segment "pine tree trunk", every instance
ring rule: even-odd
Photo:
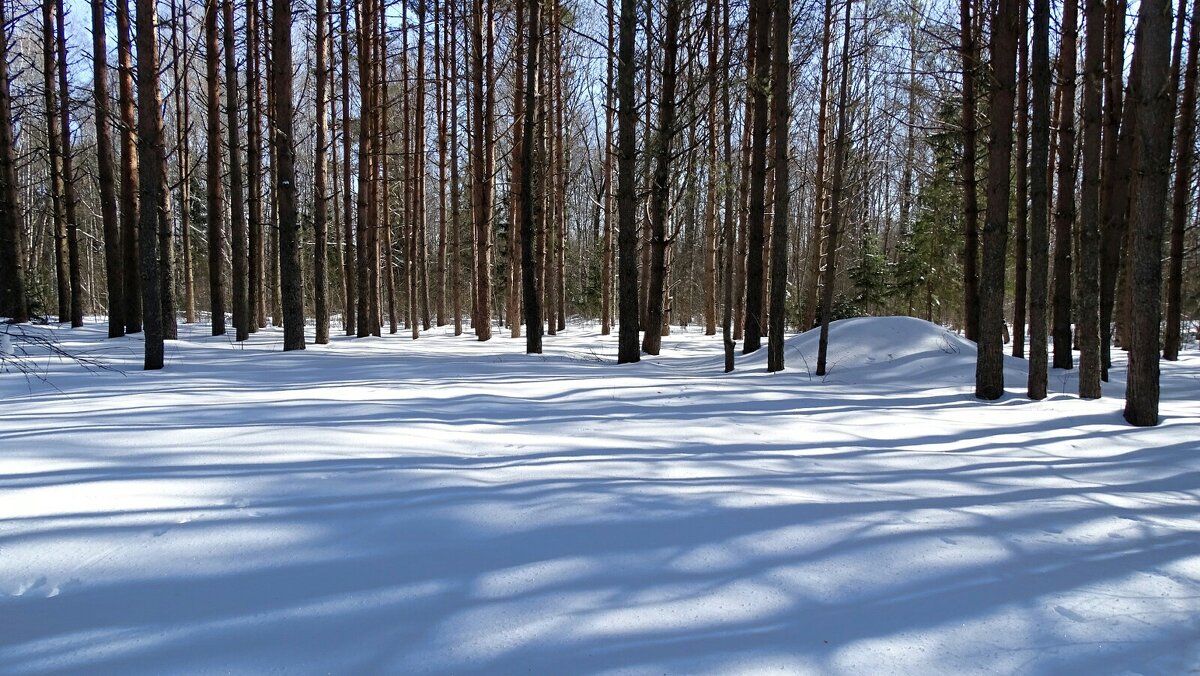
[[[142,332],[143,318],[143,305],[141,281],[141,257],[139,252],[140,204],[140,172],[138,160],[138,121],[134,97],[132,45],[128,0],[115,0],[118,37],[119,99],[121,138],[121,232],[123,255],[124,292],[126,333]]]
[[[631,363],[640,361],[639,336],[639,291],[637,261],[637,199],[635,178],[637,138],[637,117],[634,84],[636,65],[634,61],[637,0],[620,0],[617,71],[618,128],[617,153],[618,275],[618,303],[619,325],[618,363]]]
[[[328,90],[327,51],[329,38],[326,31],[327,26],[328,0],[316,0],[315,15],[315,64],[316,96],[315,106],[316,122],[316,143],[314,163],[313,211],[314,244],[313,259],[315,326],[315,344],[327,344],[329,340],[328,276],[327,271],[328,253],[327,248],[329,201],[327,146],[329,141],[325,104]]]
[[[165,157],[159,86],[159,65],[157,35],[157,3],[152,0],[136,0],[138,83],[138,142],[140,177],[139,203],[143,207],[139,214],[138,237],[144,325],[144,370],[162,369],[164,362],[163,325],[160,302],[161,283],[159,265],[158,211],[162,201],[162,193],[166,190]]]
[[[1050,103],[1051,76],[1049,54],[1049,35],[1050,11],[1049,0],[1033,0],[1033,32],[1031,48],[1031,66],[1032,106],[1029,177],[1030,189],[1029,229],[1030,269],[1029,302],[1029,366],[1027,388],[1027,396],[1034,400],[1045,399],[1048,374],[1047,331],[1046,310],[1047,306],[1049,225]]]
[[[1117,276],[1119,272],[1124,235],[1127,226],[1128,190],[1135,106],[1123,106],[1123,75],[1124,71],[1126,7],[1124,2],[1108,3],[1106,47],[1105,128],[1103,134],[1103,163],[1101,197],[1101,214],[1100,317],[1102,380],[1107,381],[1111,364],[1112,324]]]
[[[247,130],[248,230],[249,259],[248,264],[248,300],[254,319],[249,329],[252,333],[266,326],[266,302],[264,290],[263,194],[262,181],[262,137],[261,118],[262,114],[261,91],[262,83],[258,33],[258,0],[246,0],[246,36],[248,101],[247,106],[248,121]]]
[[[0,2],[0,316],[5,316],[18,323],[29,321],[29,312],[25,273],[25,248],[21,225],[22,206],[19,195],[14,142],[11,89],[8,68],[8,24],[4,3]],[[106,246],[108,232],[106,228]],[[110,302],[115,302],[110,295]]]
[[[357,311],[360,270],[357,265],[357,249],[362,244],[355,241],[355,223],[351,185],[351,140],[349,131],[350,115],[350,61],[348,3],[342,3],[340,9],[341,109],[341,125],[343,165],[341,174],[344,249],[342,255],[343,272],[345,280],[345,302],[343,320],[345,335],[352,336],[357,334]]]
[[[1083,130],[1081,168],[1080,215],[1078,232],[1077,315],[1076,333],[1080,351],[1079,372],[1079,397],[1086,399],[1101,397],[1101,353],[1099,303],[1100,281],[1099,277],[1100,239],[1100,202],[1103,69],[1104,65],[1105,9],[1103,0],[1083,0],[1085,9],[1084,87],[1081,114]]]
[[[1188,201],[1191,183],[1194,153],[1196,117],[1194,113],[1197,106],[1197,76],[1200,64],[1200,0],[1196,0],[1193,5],[1190,31],[1188,41],[1188,53],[1186,71],[1184,75],[1176,134],[1176,144],[1178,148],[1172,197],[1172,215],[1168,262],[1168,277],[1166,307],[1166,328],[1163,355],[1165,359],[1172,361],[1178,360],[1181,340],[1183,263],[1184,257],[1184,243],[1188,212]]]
[[[541,304],[537,289],[533,242],[535,226],[534,157],[538,80],[542,43],[539,0],[524,0],[524,14],[528,29],[528,39],[521,72],[524,81],[519,85],[522,97],[520,131],[520,161],[514,165],[513,178],[515,187],[519,190],[519,200],[521,224],[521,278],[527,354],[541,354],[543,322]]]
[[[842,197],[848,141],[848,116],[851,3],[846,3],[844,18],[839,91],[837,107],[838,115],[834,146],[834,162],[831,191],[831,203],[825,258],[825,283],[822,289],[821,312],[821,330],[819,339],[817,364],[815,375],[821,378],[827,374],[828,336],[833,294],[833,284],[836,274],[836,257],[840,225]]]
[[[960,18],[962,77],[962,135],[961,178],[963,185],[963,210],[964,246],[963,250],[964,332],[967,339],[975,341],[979,339],[980,310],[978,260],[978,215],[979,211],[976,178],[976,103],[975,80],[976,70],[979,66],[979,48],[973,26],[973,0],[960,0]]]
[[[986,214],[983,236],[982,267],[979,291],[980,310],[976,375],[976,397],[985,400],[995,400],[1004,395],[1004,359],[1003,348],[1005,275],[1011,181],[1010,170],[1011,163],[1017,43],[1021,21],[1020,0],[999,0],[992,28],[992,86],[989,115],[991,125],[990,132]]]
[[[1072,249],[1076,194],[1075,185],[1075,129],[1077,13],[1078,5],[1076,0],[1065,2],[1062,19],[1062,43],[1059,61],[1059,81],[1061,105],[1059,120],[1058,167],[1058,188],[1055,221],[1053,271],[1053,367],[1063,369],[1073,368],[1072,339]]]
[[[180,226],[185,323],[190,324],[196,322],[195,295],[191,251],[191,211],[190,174],[191,166],[189,137],[190,133],[189,72],[180,43],[188,39],[188,25],[189,11],[180,12],[176,1],[171,1],[172,32],[171,48],[172,52],[172,68],[176,86],[172,88],[176,118],[176,143],[175,150],[178,161]]]
[[[1015,273],[1012,353],[1014,357],[1021,358],[1025,357],[1025,344],[1027,317],[1029,248],[1028,243],[1028,209],[1029,125],[1028,121],[1029,101],[1029,79],[1028,2],[1021,1],[1021,19],[1019,31],[1017,91],[1017,110],[1015,176]]]
[[[1133,201],[1131,213],[1132,249],[1130,261],[1132,275],[1129,359],[1124,418],[1134,426],[1155,426],[1158,422],[1159,386],[1159,350],[1162,234],[1170,169],[1173,99],[1168,81],[1171,21],[1171,8],[1168,0],[1142,0],[1135,40],[1144,51],[1142,58],[1133,59],[1139,68],[1131,73],[1131,79],[1137,81],[1139,94],[1135,97],[1132,90],[1130,103],[1137,106],[1138,125],[1135,140],[1135,155],[1140,158],[1140,167],[1131,190]]]
[[[220,73],[220,38],[218,28],[219,0],[207,0],[205,10],[205,24],[207,83],[207,207],[206,214],[208,238],[208,264],[211,320],[211,331],[214,336],[225,334],[225,289],[221,262],[225,246],[224,218],[225,210],[225,200],[221,169]]]
[[[676,132],[676,108],[677,59],[679,46],[679,33],[682,13],[681,0],[666,0],[663,30],[663,63],[657,141],[655,145],[655,166],[648,209],[651,226],[651,240],[647,243],[651,249],[649,274],[647,320],[641,350],[652,356],[660,353],[664,310],[663,296],[666,271],[666,250],[667,246],[666,223],[670,199],[673,143]]]
[[[752,353],[761,347],[763,302],[762,293],[764,276],[763,265],[765,196],[767,171],[768,101],[768,86],[770,75],[771,0],[752,0],[749,10],[753,15],[752,31],[747,34],[748,45],[753,44],[753,75],[748,94],[753,108],[747,222],[747,244],[745,304],[744,354]]]
[[[275,94],[274,112],[278,168],[276,172],[276,186],[278,209],[280,281],[284,331],[284,351],[305,348],[303,292],[299,254],[299,242],[300,226],[297,211],[297,196],[295,164],[295,144],[293,132],[292,63],[292,6],[288,0],[273,0],[272,23],[272,63]]]
[[[772,52],[772,127],[774,131],[774,215],[772,223],[769,330],[768,335],[768,372],[782,371],[785,365],[784,348],[785,307],[787,290],[787,269],[789,189],[789,148],[788,137],[790,114],[789,86],[791,9],[789,0],[774,0],[774,30]]]
[[[116,338],[125,335],[123,280],[120,229],[117,211],[117,193],[109,108],[107,49],[105,6],[103,0],[91,0],[92,15],[94,116],[96,132],[97,168],[105,258],[108,324],[108,338]],[[1,86],[7,88],[7,68],[0,69]],[[0,302],[0,315],[12,316],[10,307]],[[12,264],[19,271],[19,264],[0,258],[0,268]],[[6,120],[11,113],[0,106],[0,118]],[[3,230],[9,224],[0,219],[0,237],[4,237]],[[0,156],[3,155],[3,141],[0,139]],[[4,40],[4,31],[0,29],[0,40]],[[0,182],[4,168],[0,165]],[[0,49],[0,60],[5,54]],[[7,93],[0,93],[0,97],[5,97]],[[6,239],[5,250],[9,247]]]
[[[72,274],[64,191],[65,187],[61,129],[59,122],[60,111],[57,92],[54,26],[55,0],[42,0],[42,10],[43,90],[45,110],[47,149],[50,167],[50,186],[54,244],[54,258],[57,287],[58,322],[71,322],[72,292]]]

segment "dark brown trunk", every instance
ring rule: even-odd
[[[159,263],[158,213],[166,187],[164,142],[159,87],[159,65],[157,35],[157,3],[152,0],[137,0],[135,5],[137,26],[136,41],[138,66],[138,141],[140,176],[139,202],[142,206],[139,216],[138,233],[144,326],[144,369],[149,370],[161,369],[164,364],[163,326],[159,294],[161,290]]]
[[[1075,129],[1077,13],[1078,3],[1072,0],[1064,4],[1062,23],[1062,43],[1059,59],[1059,91],[1060,103],[1058,154],[1058,188],[1054,229],[1053,285],[1053,367],[1063,369],[1073,368],[1072,339],[1072,257],[1073,229],[1075,221],[1076,179],[1075,156],[1076,146]]]
[[[772,52],[772,127],[774,131],[774,212],[771,231],[770,301],[768,344],[768,372],[782,371],[785,365],[784,348],[785,305],[787,290],[787,280],[789,192],[789,150],[788,136],[790,115],[789,84],[789,63],[791,15],[789,0],[774,0],[774,28]]]
[[[1130,74],[1138,84],[1138,95],[1131,94],[1130,103],[1137,106],[1138,123],[1135,141],[1135,154],[1141,163],[1131,190],[1133,198],[1131,215],[1132,249],[1130,258],[1132,301],[1131,305],[1129,357],[1124,418],[1134,426],[1152,426],[1158,424],[1159,386],[1159,354],[1162,234],[1170,169],[1173,102],[1172,89],[1169,85],[1171,10],[1168,0],[1142,0],[1135,40],[1142,55],[1134,59],[1137,69]]]
[[[1049,33],[1050,13],[1049,0],[1033,0],[1033,32],[1031,48],[1031,66],[1032,106],[1029,179],[1030,187],[1029,232],[1030,263],[1029,312],[1029,367],[1027,387],[1027,397],[1036,400],[1045,399],[1048,374],[1047,332],[1046,311],[1047,306],[1049,224],[1050,102],[1051,76],[1049,54]]]
[[[220,66],[220,35],[218,29],[219,0],[207,0],[205,10],[206,65],[207,99],[207,206],[208,264],[211,322],[212,335],[225,335],[225,306],[222,258],[225,246],[224,220],[225,200],[221,171]]]
[[[1186,71],[1183,77],[1183,87],[1179,101],[1176,137],[1177,154],[1172,203],[1171,237],[1170,236],[1166,309],[1166,328],[1163,354],[1165,359],[1173,361],[1178,359],[1181,341],[1183,264],[1184,256],[1184,243],[1194,155],[1196,117],[1194,113],[1197,106],[1197,75],[1200,68],[1200,0],[1193,4],[1188,42],[1188,53]]]
[[[992,87],[989,110],[990,125],[987,185],[987,203],[983,236],[982,266],[979,290],[980,307],[976,377],[976,397],[985,400],[999,399],[1004,393],[1004,357],[1003,350],[1005,275],[1011,181],[1011,164],[1017,42],[1021,18],[1019,0],[999,0],[992,28]]]
[[[618,252],[618,306],[619,322],[618,363],[631,363],[640,361],[638,334],[639,326],[639,292],[637,262],[637,199],[635,178],[637,139],[637,116],[634,83],[636,70],[635,51],[637,0],[620,0],[616,91],[618,103],[617,176]]]
[[[1076,299],[1076,338],[1080,350],[1079,373],[1079,396],[1087,400],[1101,397],[1101,354],[1099,309],[1100,207],[1102,104],[1104,68],[1105,9],[1103,0],[1083,0],[1085,9],[1084,86],[1081,112],[1082,126],[1082,142],[1080,208],[1078,243],[1079,252]]]
[[[276,185],[278,213],[281,302],[283,313],[284,337],[284,351],[305,349],[303,288],[299,255],[299,227],[295,164],[295,144],[293,132],[292,65],[292,4],[287,0],[273,0],[272,25],[272,63],[275,94],[274,112],[278,168],[276,172]]]
[[[117,193],[108,98],[108,76],[105,6],[103,0],[92,0],[91,7],[92,12],[94,115],[96,134],[97,168],[105,256],[108,324],[108,338],[119,337],[125,335],[123,280],[120,229],[116,205]],[[7,74],[6,68],[0,70],[1,86],[7,88]],[[0,118],[6,120],[11,113],[0,106]],[[0,315],[11,315],[8,307],[0,307]],[[9,224],[0,222],[0,231]],[[4,33],[0,29],[0,40],[4,40]],[[7,258],[0,267],[10,264]],[[4,153],[0,139],[0,156]],[[0,49],[0,59],[4,56]],[[5,91],[0,97],[7,96]]]
[[[13,132],[11,91],[8,70],[8,26],[4,3],[0,2],[0,316],[6,316],[16,322],[25,322],[29,320],[29,308],[25,275],[25,249],[21,223],[22,208],[18,186],[15,146]],[[106,228],[106,246],[108,232]]]
[[[326,115],[326,101],[328,86],[328,41],[327,28],[328,0],[316,0],[315,17],[315,28],[316,130],[316,143],[314,163],[314,201],[313,226],[314,230],[313,273],[315,321],[315,344],[325,344],[329,343],[329,323],[327,256],[329,198],[327,149],[328,143],[328,125]]]
[[[979,62],[979,53],[972,12],[976,11],[971,0],[960,0],[960,25],[962,72],[962,154],[960,176],[963,186],[964,246],[963,250],[964,332],[967,340],[978,340],[980,315],[978,259],[978,216],[979,210],[976,177],[976,104],[975,77]]]

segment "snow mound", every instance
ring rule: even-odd
[[[917,318],[893,316],[852,318],[830,323],[826,378],[843,382],[888,382],[918,386],[959,383],[973,380],[977,346],[949,329]],[[785,344],[785,357],[789,369],[816,370],[820,331],[819,327],[789,339]],[[765,350],[760,359],[766,359]]]

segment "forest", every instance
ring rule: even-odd
[[[803,3],[775,0],[638,3],[370,1],[353,4],[209,1],[91,3],[90,22],[79,5],[51,0],[5,6],[0,127],[0,313],[19,323],[35,316],[80,326],[85,315],[106,315],[110,338],[145,331],[145,368],[156,369],[179,324],[209,319],[214,336],[232,330],[239,341],[268,324],[285,328],[284,350],[303,349],[310,322],[319,345],[336,329],[358,337],[452,325],[487,341],[496,329],[524,339],[531,354],[575,316],[618,326],[620,363],[657,353],[672,324],[723,332],[730,370],[735,340],[747,354],[768,345],[771,371],[784,369],[783,334],[863,315],[912,315],[955,328],[980,346],[976,396],[989,401],[1003,393],[1002,353],[1029,359],[1028,397],[1045,398],[1048,351],[1056,368],[1071,368],[1077,348],[1081,398],[1098,398],[1116,346],[1130,353],[1126,419],[1137,426],[1157,423],[1158,358],[1174,360],[1197,315],[1196,96],[1197,28],[1186,0],[1128,7],[1122,2],[1064,3],[889,1]],[[816,373],[826,370],[823,342]]]
[[[1198,0],[0,0],[0,673],[589,674],[1186,674],[1200,669],[1200,142]]]

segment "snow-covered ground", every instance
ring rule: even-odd
[[[282,354],[280,332],[264,330],[243,347],[190,325],[168,346],[166,370],[142,373],[140,337],[105,341],[103,326],[53,330],[69,350],[103,359],[122,371],[93,371],[46,358],[37,362],[46,380],[0,373],[0,673],[496,673],[1183,674],[1200,671],[1200,355],[1192,348],[1179,363],[1163,363],[1163,423],[1155,429],[1131,428],[1122,422],[1123,360],[1100,401],[1079,401],[1071,373],[1053,370],[1046,402],[1024,400],[1024,362],[1008,361],[1009,395],[994,404],[973,400],[973,347],[950,333],[915,319],[856,319],[834,325],[829,377],[815,378],[815,334],[791,339],[786,373],[765,373],[765,350],[722,375],[719,338],[681,330],[664,340],[663,357],[616,366],[615,339],[583,325],[546,340],[546,356],[524,356],[523,341],[500,336],[485,344],[438,329],[415,343],[402,335],[349,341]]]

